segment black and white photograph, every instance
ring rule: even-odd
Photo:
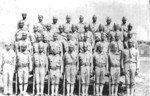
[[[150,96],[150,0],[0,0],[0,96]]]

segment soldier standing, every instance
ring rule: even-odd
[[[21,21],[25,23],[24,24],[23,30],[28,31],[30,31],[30,25],[26,18],[27,18],[27,13],[22,13],[22,18],[19,22]],[[18,25],[18,30],[19,28],[19,23]]]
[[[108,71],[108,58],[106,52],[103,51],[104,46],[101,44],[100,43],[97,47],[96,51],[93,55],[93,63],[95,67],[94,67],[96,78],[96,83],[95,81],[96,85],[96,92],[97,96],[102,96],[103,88],[103,87],[105,83],[105,75],[107,75]]]
[[[112,22],[110,17],[107,17],[106,22],[105,29],[107,40],[108,41],[110,41],[109,33],[112,31],[111,21]]]
[[[122,19],[121,29],[123,33],[124,37],[123,35],[123,41],[126,41],[127,37],[127,31],[128,29],[126,24],[127,20],[126,17],[123,16]]]
[[[16,56],[15,52],[11,49],[12,47],[11,43],[7,42],[6,42],[5,46],[6,50],[4,50],[4,52],[2,54],[2,62],[1,69],[1,73],[3,73],[3,77],[4,89],[4,95],[9,95],[7,94],[12,95],[13,93],[13,78],[15,70],[16,64]]]
[[[46,27],[44,23],[43,22],[43,15],[38,15],[38,18],[39,22],[34,25],[37,26],[38,30],[38,32],[43,33],[41,32],[45,31]]]
[[[26,52],[26,50],[27,46],[24,44],[22,44],[21,48],[21,52],[18,52],[17,57],[17,68],[19,80],[19,84],[20,94],[26,94],[27,89],[28,85],[28,81],[29,73],[32,69],[31,59],[29,53]]]
[[[93,15],[92,19],[92,23],[89,24],[89,30],[94,34],[98,29],[99,25],[97,23],[97,16],[95,15]]]
[[[63,54],[62,50],[62,46],[61,42],[59,42],[58,38],[58,34],[56,33],[54,33],[53,37],[53,41],[49,42],[49,56],[48,56],[50,64],[50,71],[51,75],[50,73],[51,77],[50,75],[51,81],[51,85],[52,83],[51,88],[52,94],[51,94],[52,96],[56,95],[56,96],[58,95],[59,83],[61,75],[62,75],[63,69],[62,54]]]
[[[115,36],[115,41],[112,41],[109,45],[109,52],[111,49],[111,45],[114,43],[116,43],[118,48],[118,51],[123,51],[124,47],[123,43],[120,39],[120,37],[119,33],[116,33]]]
[[[59,32],[59,24],[57,23],[58,19],[57,17],[53,17],[53,21],[51,25],[51,29],[53,33]]]
[[[44,33],[42,34],[45,40],[45,42],[48,42],[52,40],[53,38],[52,34],[53,36],[53,32],[51,30],[51,24],[48,23],[46,26],[46,30],[42,32]]]
[[[66,23],[64,25],[64,33],[68,34],[71,30],[72,25],[71,22],[71,16],[67,15],[66,18]]]
[[[44,52],[44,47],[40,46],[38,47],[39,49],[39,53],[35,53],[34,56],[34,61],[35,75],[36,83],[37,95],[42,95],[43,96],[44,84],[44,80],[46,72],[47,74],[48,68],[48,59],[46,55],[47,54],[44,54],[43,50]]]
[[[115,23],[114,22],[113,31],[111,31],[109,35],[110,39],[110,42],[115,41],[115,35],[118,31],[118,25]]]
[[[64,54],[64,59],[63,57],[65,66],[65,72],[67,83],[67,96],[71,96],[69,95],[73,96],[74,89],[75,79],[78,69],[77,71],[78,68],[76,67],[78,67],[77,62],[77,56],[78,58],[77,54],[74,49],[74,45],[70,44],[69,47],[69,51]]]
[[[84,17],[81,15],[80,14],[79,21],[79,22],[77,26],[78,31],[79,35],[80,33],[84,33],[84,28],[85,24],[84,21]]]
[[[134,92],[135,88],[134,89],[135,85],[135,76],[138,75],[139,67],[139,55],[138,51],[134,46],[134,42],[132,39],[128,41],[128,48],[123,51],[123,60],[124,66],[123,68],[125,73],[125,77],[127,92],[127,96],[134,96]]]
[[[90,80],[90,74],[92,73],[93,69],[92,60],[92,56],[90,52],[88,50],[88,45],[85,43],[83,47],[83,49],[84,49],[82,53],[79,53],[79,64],[81,71],[81,76],[82,80],[81,78],[82,84],[82,95],[84,96],[84,95],[88,96],[88,91]]]
[[[123,67],[122,52],[117,50],[119,49],[118,48],[116,43],[112,43],[114,44],[111,44],[111,52],[110,50],[108,57],[109,67],[111,78],[111,82],[110,80],[111,84],[111,92],[112,96],[118,96],[118,85],[120,81],[120,74],[121,72],[120,71]]]

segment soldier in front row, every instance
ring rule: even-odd
[[[84,96],[84,95],[88,96],[88,91],[90,80],[90,74],[92,73],[93,69],[92,56],[90,52],[88,50],[88,46],[85,42],[83,46],[83,52],[81,53],[79,53],[79,65],[81,70],[81,74],[82,88],[82,95]]]
[[[39,52],[34,54],[34,60],[33,58],[34,64],[34,66],[35,70],[34,68],[35,73],[36,85],[37,95],[43,95],[44,85],[45,74],[47,73],[48,69],[48,59],[46,55],[47,54],[44,54],[43,50],[44,52],[44,47],[43,46],[39,46],[39,48],[38,46]]]
[[[126,86],[127,90],[127,96],[134,96],[135,82],[135,76],[138,75],[139,67],[139,55],[138,51],[134,46],[134,42],[133,40],[129,40],[128,43],[128,49],[125,49],[123,52],[123,61],[124,67],[123,67],[125,75]]]
[[[21,48],[21,52],[18,52],[17,57],[17,69],[19,80],[19,81],[20,94],[26,94],[27,89],[28,85],[28,81],[29,73],[32,69],[31,59],[29,54],[30,53],[26,52],[27,46],[24,44],[22,44]]]
[[[120,74],[121,72],[120,71],[123,66],[122,59],[122,52],[117,50],[119,49],[118,48],[116,43],[112,43],[111,45],[111,49],[108,56],[109,68],[110,73],[111,77],[111,82],[110,80],[111,84],[111,92],[112,96],[118,96],[118,87],[120,80]]]
[[[99,44],[97,47],[96,51],[93,55],[93,63],[95,67],[94,68],[95,72],[94,72],[96,76],[95,78],[97,79],[95,81],[96,85],[96,95],[98,96],[102,96],[103,89],[105,82],[105,75],[107,75],[108,71],[108,60],[107,53],[103,51],[104,47],[102,44]]]
[[[2,74],[3,72],[3,76],[4,90],[4,95],[9,95],[7,94],[12,95],[13,93],[13,76],[15,71],[16,63],[16,56],[15,52],[11,49],[11,45],[12,46],[10,42],[6,42],[8,43],[5,43],[5,48],[6,48],[4,52],[2,54],[2,62],[1,69],[2,67],[1,72]]]
[[[74,45],[70,44],[69,47],[69,51],[65,53],[63,59],[65,66],[65,74],[67,82],[67,96],[71,96],[69,95],[73,96],[74,89],[75,79],[78,69],[77,60],[78,57],[76,51],[73,49],[75,49]]]

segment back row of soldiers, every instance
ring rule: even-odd
[[[27,13],[22,14],[23,19],[19,22],[18,26],[18,30],[15,36],[15,41],[13,45],[14,52],[12,51],[9,52],[10,48],[10,44],[6,44],[6,51],[3,55],[3,61],[2,65],[4,80],[4,94],[12,94],[12,78],[15,71],[18,75],[20,94],[26,94],[27,87],[29,75],[30,72],[33,71],[35,80],[33,83],[36,81],[36,86],[37,94],[43,95],[44,83],[44,78],[47,73],[51,84],[51,96],[58,96],[59,81],[61,77],[65,81],[67,81],[66,85],[67,89],[67,96],[73,96],[74,89],[74,85],[76,80],[76,76],[79,75],[79,83],[81,79],[81,85],[78,86],[82,86],[82,95],[88,95],[88,89],[90,81],[90,76],[94,76],[94,82],[96,90],[96,96],[102,96],[103,87],[105,82],[105,76],[109,76],[111,85],[111,92],[112,96],[117,96],[118,90],[118,84],[120,80],[120,74],[125,74],[126,83],[128,96],[133,96],[135,83],[134,79],[139,70],[138,53],[134,36],[131,23],[126,27],[126,19],[124,16],[122,19],[122,25],[114,24],[112,28],[111,23],[111,19],[108,17],[106,21],[107,23],[105,26],[97,24],[97,18],[94,14],[92,18],[93,22],[89,24],[84,23],[84,17],[81,15],[79,18],[79,22],[77,25],[71,24],[71,16],[66,16],[67,22],[63,25],[57,24],[57,19],[55,16],[53,19],[53,23],[46,25],[42,23],[43,19],[43,15],[38,15],[39,22],[34,25],[34,33],[29,32],[29,25],[26,21]],[[11,83],[7,84],[7,76],[11,76]],[[8,70],[6,66],[11,66],[12,70]],[[10,73],[8,75],[4,73]]]

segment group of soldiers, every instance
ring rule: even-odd
[[[79,94],[81,90],[82,96],[88,96],[88,91],[90,82],[90,78],[93,77],[94,81],[93,85],[94,87],[94,95],[98,96],[102,96],[103,89],[107,77],[109,77],[110,89],[111,96],[118,96],[118,85],[120,82],[120,77],[125,74],[125,83],[127,91],[127,96],[134,96],[135,81],[135,77],[138,73],[139,67],[138,54],[137,45],[136,41],[134,37],[135,33],[133,32],[131,24],[127,25],[126,22],[127,20],[124,16],[122,19],[122,24],[120,25],[115,23],[112,27],[110,16],[106,20],[106,25],[98,24],[97,21],[97,16],[93,15],[91,24],[84,23],[84,16],[80,15],[78,24],[71,24],[71,16],[67,15],[66,18],[66,23],[62,25],[58,24],[58,17],[53,17],[53,23],[43,24],[43,15],[38,15],[38,23],[35,24],[33,28],[33,32],[30,32],[30,24],[26,21],[27,15],[26,13],[22,13],[22,20],[19,21],[18,26],[18,30],[15,34],[15,39],[14,43],[6,42],[5,46],[6,48],[2,55],[2,69],[4,85],[4,94],[13,94],[13,79],[14,73],[17,74],[19,89],[21,94],[26,94],[27,89],[28,85],[29,74],[33,74],[33,82],[36,87],[36,95],[44,95],[44,86],[45,76],[48,75],[48,94],[51,88],[51,96],[58,96],[59,84],[61,77],[63,80],[64,84],[63,88],[67,90],[66,96],[73,96],[76,80],[79,80]]]

